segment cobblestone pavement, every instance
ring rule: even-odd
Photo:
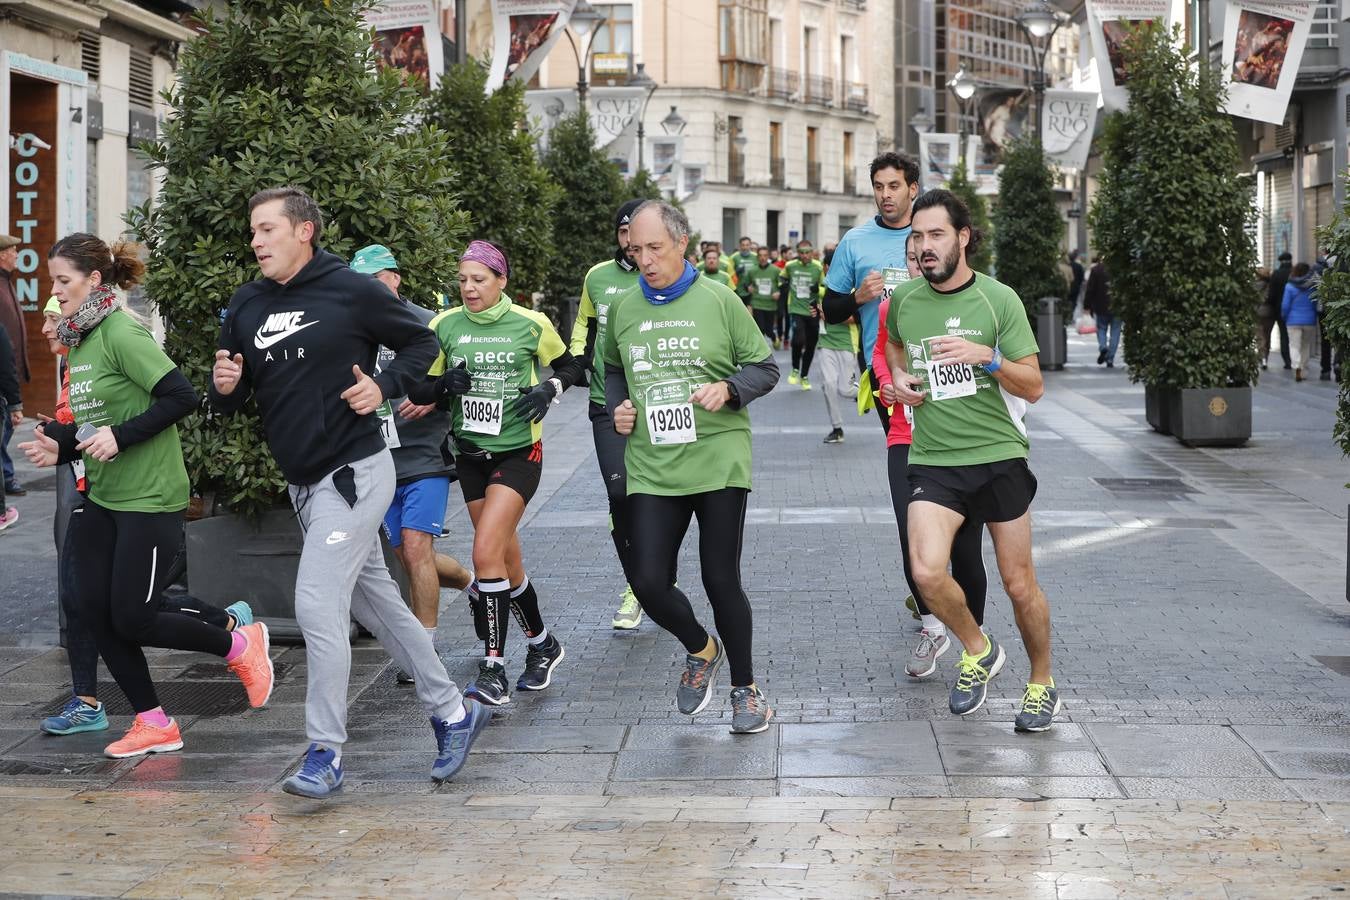
[[[984,710],[959,721],[945,711],[953,657],[922,683],[902,673],[912,640],[879,432],[874,419],[847,421],[844,445],[821,445],[829,426],[821,396],[785,384],[752,407],[756,464],[742,565],[756,616],[756,677],[779,711],[768,734],[732,740],[724,694],[694,721],[672,708],[681,648],[648,621],[634,634],[608,627],[623,582],[614,559],[581,391],[568,395],[546,424],[545,478],[522,531],[527,566],[541,593],[546,621],[569,650],[548,693],[516,697],[488,728],[479,753],[456,781],[436,789],[427,779],[431,733],[409,689],[395,685],[384,652],[368,641],[354,647],[346,799],[327,810],[273,793],[303,747],[304,648],[274,648],[280,682],[267,709],[209,716],[211,703],[240,707],[242,695],[217,662],[192,654],[156,651],[151,658],[169,710],[184,726],[184,752],[137,762],[101,759],[106,734],[55,739],[36,734],[35,721],[64,698],[68,676],[55,637],[50,481],[20,465],[22,525],[0,538],[0,808],[9,813],[0,889],[63,893],[210,894],[227,889],[218,863],[246,860],[246,893],[459,892],[593,896],[661,893],[662,878],[678,872],[673,894],[833,896],[947,892],[1066,897],[1189,891],[1201,896],[1318,896],[1343,888],[1350,776],[1350,607],[1346,601],[1346,463],[1330,441],[1336,385],[1268,371],[1256,392],[1253,441],[1241,450],[1190,450],[1144,425],[1142,390],[1120,370],[1077,365],[1047,376],[1047,394],[1027,418],[1040,490],[1034,508],[1039,575],[1052,604],[1056,677],[1066,704],[1061,724],[1046,735],[1014,735],[1010,724],[1028,667],[986,542],[991,585],[987,626],[1011,654]],[[470,680],[479,654],[463,600],[447,593],[440,635],[453,678]],[[705,611],[692,534],[680,562],[681,584]],[[443,550],[468,556],[467,519],[457,507]],[[58,874],[97,859],[107,880],[85,884]],[[150,839],[118,840],[135,822],[141,809]],[[524,645],[516,634],[508,648],[511,675],[523,663]],[[44,848],[75,842],[57,865],[40,860]],[[1070,360],[1091,359],[1087,342],[1072,338]],[[507,849],[525,868],[492,865]]]

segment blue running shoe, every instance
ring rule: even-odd
[[[336,754],[330,749],[311,744],[299,771],[284,781],[282,786],[283,792],[314,799],[325,799],[342,788],[343,781],[343,772],[340,766],[333,764]]]
[[[442,783],[454,776],[464,765],[473,742],[492,717],[492,711],[482,703],[466,698],[463,703],[465,711],[465,717],[457,723],[452,724],[434,717],[431,720],[438,744],[438,757],[431,770],[431,778]]]
[[[77,696],[73,696],[58,714],[44,719],[39,726],[44,733],[61,736],[109,729],[109,725],[104,706],[101,702],[96,706],[91,706]]]
[[[236,629],[252,624],[255,620],[250,605],[246,602],[240,601],[226,607],[225,611],[234,618]]]

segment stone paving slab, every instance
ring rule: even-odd
[[[880,897],[885,896],[1113,897],[1212,896],[1331,897],[1346,890],[1350,803],[1083,800],[1020,801],[892,799],[884,803],[825,797],[633,799],[536,794],[528,797],[355,794],[325,805],[273,793],[220,794],[193,792],[140,794],[5,787],[0,788],[0,839],[10,852],[0,862],[0,883],[39,893],[180,897],[240,896],[351,897],[412,895],[617,897],[718,896]],[[530,849],[526,865],[483,865],[504,847]],[[52,847],[60,847],[62,867],[49,864]]]

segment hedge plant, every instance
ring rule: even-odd
[[[129,226],[149,250],[146,291],[166,320],[166,350],[204,398],[222,314],[234,289],[260,276],[251,249],[247,200],[259,189],[286,184],[301,186],[317,200],[326,217],[321,246],[345,258],[365,243],[388,244],[401,263],[405,296],[428,305],[455,276],[453,249],[463,244],[467,221],[457,209],[449,160],[455,151],[438,129],[411,124],[420,97],[395,71],[377,72],[369,35],[361,22],[362,0],[327,0],[323,3],[233,0],[220,15],[204,14],[202,35],[182,48],[176,88],[167,98],[173,107],[160,139],[144,148],[165,176],[157,201],[128,213]],[[193,489],[251,518],[284,501],[284,483],[266,446],[252,402],[238,415],[217,418],[204,407],[178,426]]]
[[[1046,159],[1038,138],[1025,135],[1009,141],[1003,152],[1003,166],[999,179],[999,201],[993,213],[993,248],[998,280],[1016,290],[1033,322],[1042,298],[1063,298],[1067,292],[1067,285],[1059,266],[1065,225],[1057,207],[1054,194],[1054,173]],[[1067,316],[1070,310],[1060,309],[1061,314]]]
[[[1223,112],[1224,89],[1216,69],[1198,65],[1183,49],[1178,36],[1153,23],[1130,32],[1122,49],[1129,74],[1129,108],[1109,116],[1101,143],[1103,167],[1090,218],[1098,254],[1110,274],[1113,310],[1124,318],[1125,357],[1133,380],[1164,389],[1208,388],[1252,385],[1259,367],[1255,347],[1255,245],[1250,229],[1254,214],[1247,187],[1237,176],[1242,166],[1232,119]]]

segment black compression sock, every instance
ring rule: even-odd
[[[533,585],[527,576],[520,585],[512,587],[510,591],[510,605],[517,621],[526,636],[532,638],[542,633],[545,628],[539,607],[538,597]]]
[[[486,656],[503,657],[504,652],[510,605],[511,605],[509,583],[504,579],[497,581],[479,581],[480,602],[479,606],[483,620],[483,631]]]

